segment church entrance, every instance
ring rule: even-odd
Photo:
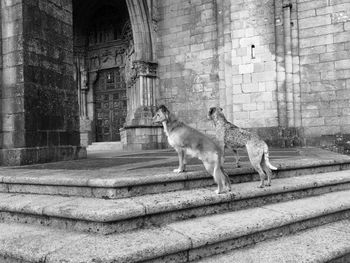
[[[80,123],[81,142],[85,137],[86,145],[96,142],[100,142],[121,141],[120,129],[126,124],[126,118],[130,105],[128,105],[130,100],[127,90],[127,81],[134,55],[134,45],[132,33],[131,23],[127,6],[125,1],[93,0],[86,1],[80,0],[75,0],[75,24],[74,55],[75,59],[77,87],[79,91]]]
[[[94,87],[95,93],[95,115],[97,119],[96,128],[96,142],[111,141],[120,141],[120,133],[119,129],[122,128],[126,118],[127,112],[127,102],[126,87],[124,78],[121,74],[120,68],[114,68],[100,71],[100,76]]]

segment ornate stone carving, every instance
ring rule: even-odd
[[[156,77],[157,72],[157,68],[158,64],[153,62],[138,61],[134,61],[133,63],[133,67],[135,70],[137,75],[139,76],[143,76]]]
[[[133,61],[132,64],[131,68],[129,68],[129,72],[127,82],[128,80],[127,86],[128,84],[128,87],[134,84],[138,77],[143,76],[147,77],[154,78],[157,76],[157,70],[158,64],[153,62],[148,62],[137,60],[139,61]]]
[[[121,35],[122,39],[128,41],[128,42],[133,40],[132,29],[131,23],[129,19],[124,25],[122,31]]]

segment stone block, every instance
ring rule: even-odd
[[[302,11],[316,9],[324,7],[328,6],[327,5],[327,1],[321,0],[315,0],[311,1],[307,1],[299,3],[298,4],[298,11]]]
[[[350,40],[350,36],[349,32],[340,32],[342,33],[338,33],[334,34],[334,43],[345,42],[349,42]]]
[[[244,65],[239,65],[239,74],[243,74],[252,73],[254,72],[254,64],[246,64]]]
[[[335,69],[350,69],[350,59],[347,59],[343,60],[335,61]]]
[[[308,55],[317,54],[321,54],[326,52],[326,48],[327,46],[323,45],[325,46],[318,46],[303,48],[300,49],[299,53],[301,56]]]
[[[336,68],[337,66],[338,60],[343,60],[345,58],[350,57],[350,51],[339,51],[337,52],[332,52],[328,53],[320,54],[320,61],[336,61]]]
[[[329,6],[321,8],[316,9],[316,11],[317,15],[321,15],[332,14],[339,12],[341,12],[345,10],[349,10],[350,8],[350,3],[343,3],[341,4],[333,4]]]
[[[310,64],[318,63],[320,60],[320,55],[318,54],[311,54],[313,55],[300,56],[300,63],[301,65]]]
[[[303,118],[303,124],[305,127],[314,126],[321,126],[325,125],[325,118],[323,117],[319,117],[317,118]]]
[[[300,19],[310,17],[316,16],[316,10],[314,9],[309,9],[311,10],[301,11],[299,9],[298,16]]]
[[[252,76],[252,80],[253,82],[257,82],[272,81],[276,79],[276,72],[274,71],[264,71],[266,72],[261,72],[253,73]]]
[[[336,40],[336,36],[335,36],[332,34],[326,34],[328,35],[316,36],[318,37],[313,37],[302,39],[300,39],[300,48],[315,47],[313,46],[332,44],[337,41]]]
[[[329,24],[331,25],[326,25],[317,27],[313,27],[300,30],[299,35],[300,38],[314,37],[317,36],[340,32],[344,31],[343,25],[341,24]]]

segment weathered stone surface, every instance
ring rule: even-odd
[[[194,189],[147,195],[138,197],[109,200],[90,198],[65,197],[51,195],[65,192],[50,192],[50,188],[46,189],[50,195],[38,195],[7,193],[0,193],[0,208],[2,212],[2,220],[9,222],[24,222],[76,230],[103,233],[121,232],[145,225],[162,224],[184,219],[223,212],[240,210],[261,205],[321,194],[336,190],[340,191],[350,189],[350,177],[347,171],[335,172],[273,180],[272,186],[264,189],[258,188],[256,182],[233,184],[233,192],[219,195],[215,194],[215,187]],[[85,193],[73,191],[70,195],[85,195]],[[337,198],[336,204],[345,201],[341,198]],[[332,199],[327,194],[324,199]],[[70,187],[66,186],[66,191],[70,191]],[[23,187],[23,192],[29,188]],[[98,197],[108,197],[106,194]],[[278,208],[270,208],[276,211]],[[13,189],[10,184],[10,191]],[[300,211],[305,212],[301,207]]]
[[[112,236],[103,237],[95,236],[90,236],[79,241],[64,247],[47,256],[47,263],[58,263],[65,259],[67,263],[70,262],[82,261],[87,263],[99,261],[104,262],[133,262],[161,256],[189,249],[191,245],[190,240],[184,236],[166,228],[159,229],[152,229]]]
[[[4,86],[2,85],[1,99],[5,109],[2,119],[1,132],[6,132],[1,144],[5,146],[1,151],[0,163],[4,165],[21,165],[79,158],[85,157],[84,149],[80,149],[78,108],[77,103],[77,95],[73,85],[73,72],[72,67],[73,61],[65,60],[73,53],[72,40],[72,32],[65,34],[61,32],[62,24],[66,23],[62,12],[63,8],[59,5],[50,5],[50,16],[47,11],[47,5],[33,5],[31,1],[24,1],[20,2],[7,2],[2,8],[3,25],[2,38],[5,44],[3,59],[7,69],[3,73]],[[72,17],[72,11],[66,8],[64,12]],[[66,24],[72,28],[72,20]]]
[[[217,262],[227,263],[236,262],[264,262],[268,263],[279,262],[307,262],[330,261],[350,253],[350,243],[349,228],[350,224],[349,220],[345,220],[318,227],[293,235],[280,238],[255,245],[253,247],[239,250],[222,255],[209,258],[198,261],[202,263]]]
[[[281,204],[274,204],[265,206],[266,209],[270,209],[274,211],[277,211],[289,214],[297,218],[301,219],[308,216],[310,211],[316,216],[321,216],[326,214],[330,214],[334,212],[339,211],[339,208],[346,210],[350,208],[350,202],[349,204],[350,196],[350,191],[342,191],[333,193],[325,194],[319,197],[316,202],[312,202],[312,198],[301,199],[294,203],[292,202],[288,202]],[[332,206],[327,205],[332,202]]]
[[[16,224],[6,225],[8,224],[0,224],[1,234],[0,241],[1,239],[1,246],[0,253],[4,256],[13,257],[19,259],[23,259],[29,262],[38,262],[44,260],[46,255],[53,252],[59,248],[86,237],[86,235],[77,233],[73,235],[69,233],[60,231],[53,231],[47,228],[28,226]]]
[[[189,172],[178,174],[171,172],[177,164],[177,157],[170,156],[167,160],[170,164],[163,168],[141,168],[145,165],[150,166],[166,165],[164,160],[133,164],[120,167],[117,163],[113,166],[96,170],[90,170],[90,167],[99,166],[99,159],[93,160],[88,160],[90,166],[86,168],[83,163],[61,162],[56,164],[40,165],[18,169],[4,168],[0,169],[0,181],[7,184],[3,191],[15,193],[51,194],[77,196],[107,198],[116,199],[163,192],[205,187],[215,185],[212,176],[205,172],[202,165],[189,166]],[[302,155],[293,158],[289,157],[270,161],[280,169],[273,173],[273,178],[285,178],[311,174],[318,174],[326,172],[334,172],[349,169],[349,157],[314,148],[310,149],[298,149]],[[225,164],[225,169],[229,174],[233,184],[260,180],[255,171],[246,163],[240,168],[232,169],[231,161]],[[288,151],[282,150],[282,155],[289,155]],[[134,168],[139,165],[141,169]],[[60,164],[62,169],[57,169]]]
[[[144,207],[140,204],[135,203],[131,200],[106,200],[100,199],[78,198],[71,200],[67,198],[66,202],[61,202],[54,205],[48,206],[44,208],[43,213],[44,215],[70,218],[90,221],[107,222],[112,221],[116,221],[140,216],[144,215],[145,211]]]

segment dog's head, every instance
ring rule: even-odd
[[[219,116],[223,116],[223,112],[222,114],[223,109],[219,107],[211,107],[209,110],[208,115],[208,119],[210,120],[217,121]]]
[[[156,123],[161,123],[168,120],[170,115],[170,111],[165,107],[167,106],[161,105],[156,110],[155,114],[152,119],[153,122]]]

